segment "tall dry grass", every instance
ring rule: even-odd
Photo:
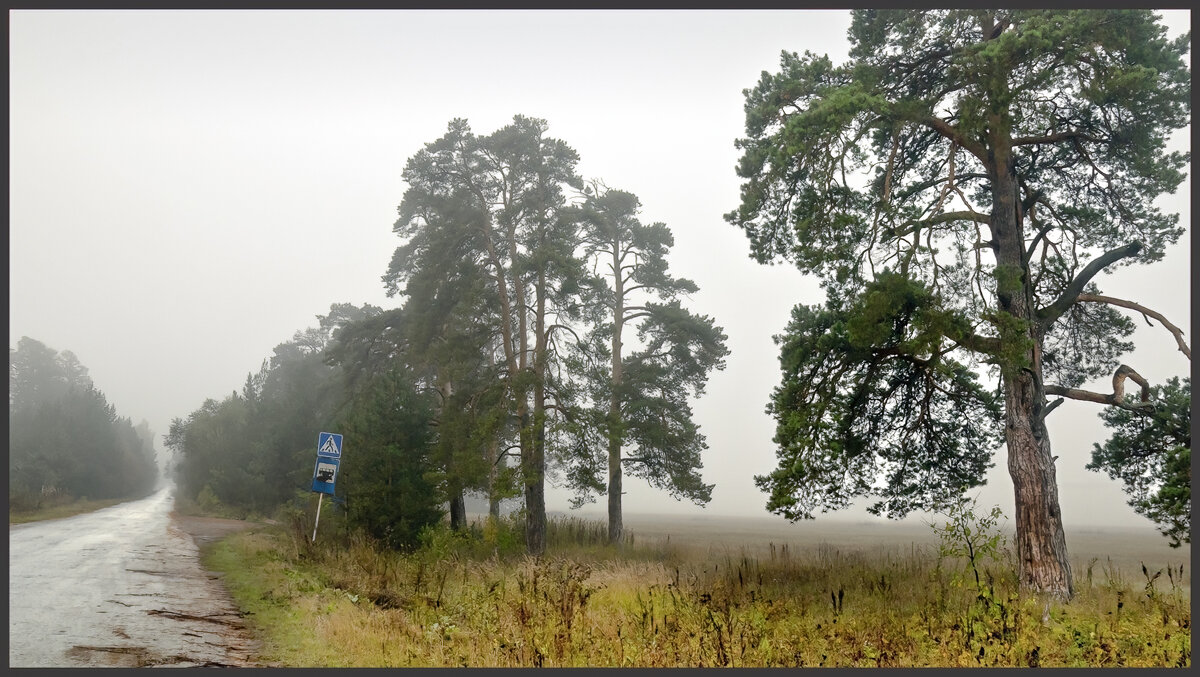
[[[1190,572],[1185,565],[1162,562],[1134,572],[1097,559],[1079,570],[1076,599],[1064,606],[1018,593],[1011,562],[1000,558],[979,562],[979,584],[960,561],[927,547],[862,550],[824,544],[803,548],[794,543],[768,543],[766,548],[725,549],[630,537],[619,547],[605,545],[603,523],[556,518],[548,526],[549,554],[539,559],[520,555],[520,527],[514,520],[477,523],[464,535],[441,529],[427,533],[421,548],[408,553],[387,552],[361,536],[347,533],[309,543],[299,530],[246,532],[228,539],[206,555],[211,566],[227,572],[226,581],[265,641],[265,660],[293,666],[1190,666]]]

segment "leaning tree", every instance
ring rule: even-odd
[[[828,298],[823,306],[797,307],[781,343],[783,380],[768,408],[778,421],[779,468],[756,482],[771,493],[768,508],[796,520],[846,505],[854,496],[877,495],[872,511],[899,518],[912,509],[941,509],[981,482],[998,440],[1004,440],[1013,487],[1021,586],[1069,599],[1072,586],[1045,417],[1067,397],[1136,410],[1155,406],[1123,397],[1127,378],[1151,392],[1137,372],[1119,362],[1134,324],[1117,307],[1153,315],[1151,309],[1100,292],[1097,274],[1120,265],[1157,262],[1182,233],[1177,216],[1160,213],[1153,200],[1179,187],[1190,156],[1165,150],[1168,134],[1189,124],[1190,72],[1184,60],[1191,36],[1170,40],[1152,11],[865,10],[852,14],[850,59],[840,66],[817,54],[783,53],[780,73],[766,73],[746,95],[746,138],[740,140],[741,206],[726,219],[744,230],[760,263],[783,258],[820,277]],[[1112,373],[1114,393],[1083,391],[1086,381]],[[997,389],[986,388],[977,376],[985,371],[997,378]]]

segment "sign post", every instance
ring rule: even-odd
[[[323,497],[324,493],[320,493],[319,496],[318,503],[316,511],[316,519],[314,525],[314,529],[311,541],[313,544],[315,541],[319,519],[320,511]]]
[[[312,481],[311,489],[319,494],[317,509],[312,541],[315,542],[323,496],[327,494],[333,495],[341,458],[343,435],[334,433],[322,432],[318,435],[317,460]]]

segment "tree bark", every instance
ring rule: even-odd
[[[455,470],[454,463],[455,459],[452,451],[443,450],[446,460],[446,473],[451,485],[449,489],[449,506],[450,526],[453,531],[460,531],[466,527],[466,520],[464,490],[461,484],[461,480]],[[438,378],[442,395],[441,406],[443,413],[454,394],[452,382],[444,369],[439,369]]]
[[[611,390],[608,417],[609,428],[608,443],[608,466],[609,472],[608,495],[608,539],[610,544],[620,544],[623,529],[622,508],[622,479],[621,458],[622,436],[620,413],[620,400],[618,389],[622,380],[622,335],[624,310],[623,303],[624,289],[620,255],[619,238],[614,238],[613,247],[613,261],[615,296],[614,309],[614,331],[612,341]]]
[[[499,518],[500,514],[500,499],[497,485],[498,479],[498,467],[500,458],[499,443],[497,439],[493,437],[488,444],[488,460],[490,464],[488,479],[489,516],[495,518]]]
[[[456,531],[460,531],[465,528],[466,524],[465,497],[463,489],[459,488],[455,490],[450,499],[449,505],[450,511],[450,525],[452,530]]]
[[[533,391],[533,438],[526,482],[526,499],[527,517],[526,532],[527,552],[538,557],[546,551],[546,523],[544,481],[545,465],[545,401],[546,397],[545,380],[547,343],[545,329],[546,275],[544,269],[538,271],[536,290],[536,308],[534,321],[535,337],[533,364],[535,376]]]
[[[1037,321],[1029,272],[1024,262],[1024,238],[1015,177],[1012,170],[1007,121],[998,114],[992,118],[988,166],[993,190],[992,226],[998,270],[997,298],[1000,310],[1022,322],[1021,337],[1012,336],[1009,340],[1027,339],[1031,345],[1025,365],[1002,365],[1002,375],[1005,409],[1005,438],[1008,454],[1008,469],[1014,485],[1018,574],[1021,587],[1066,600],[1072,595],[1072,580],[1057,490],[1055,467],[1050,451],[1050,442],[1040,412],[1047,406],[1042,384],[1042,349],[1044,338]],[[1007,272],[1020,274],[1019,280],[1009,278]]]

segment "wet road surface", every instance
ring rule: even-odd
[[[254,644],[219,582],[199,565],[197,547],[191,538],[172,523],[173,490],[169,486],[144,499],[69,518],[10,526],[9,616],[9,667],[164,666],[249,666]]]

